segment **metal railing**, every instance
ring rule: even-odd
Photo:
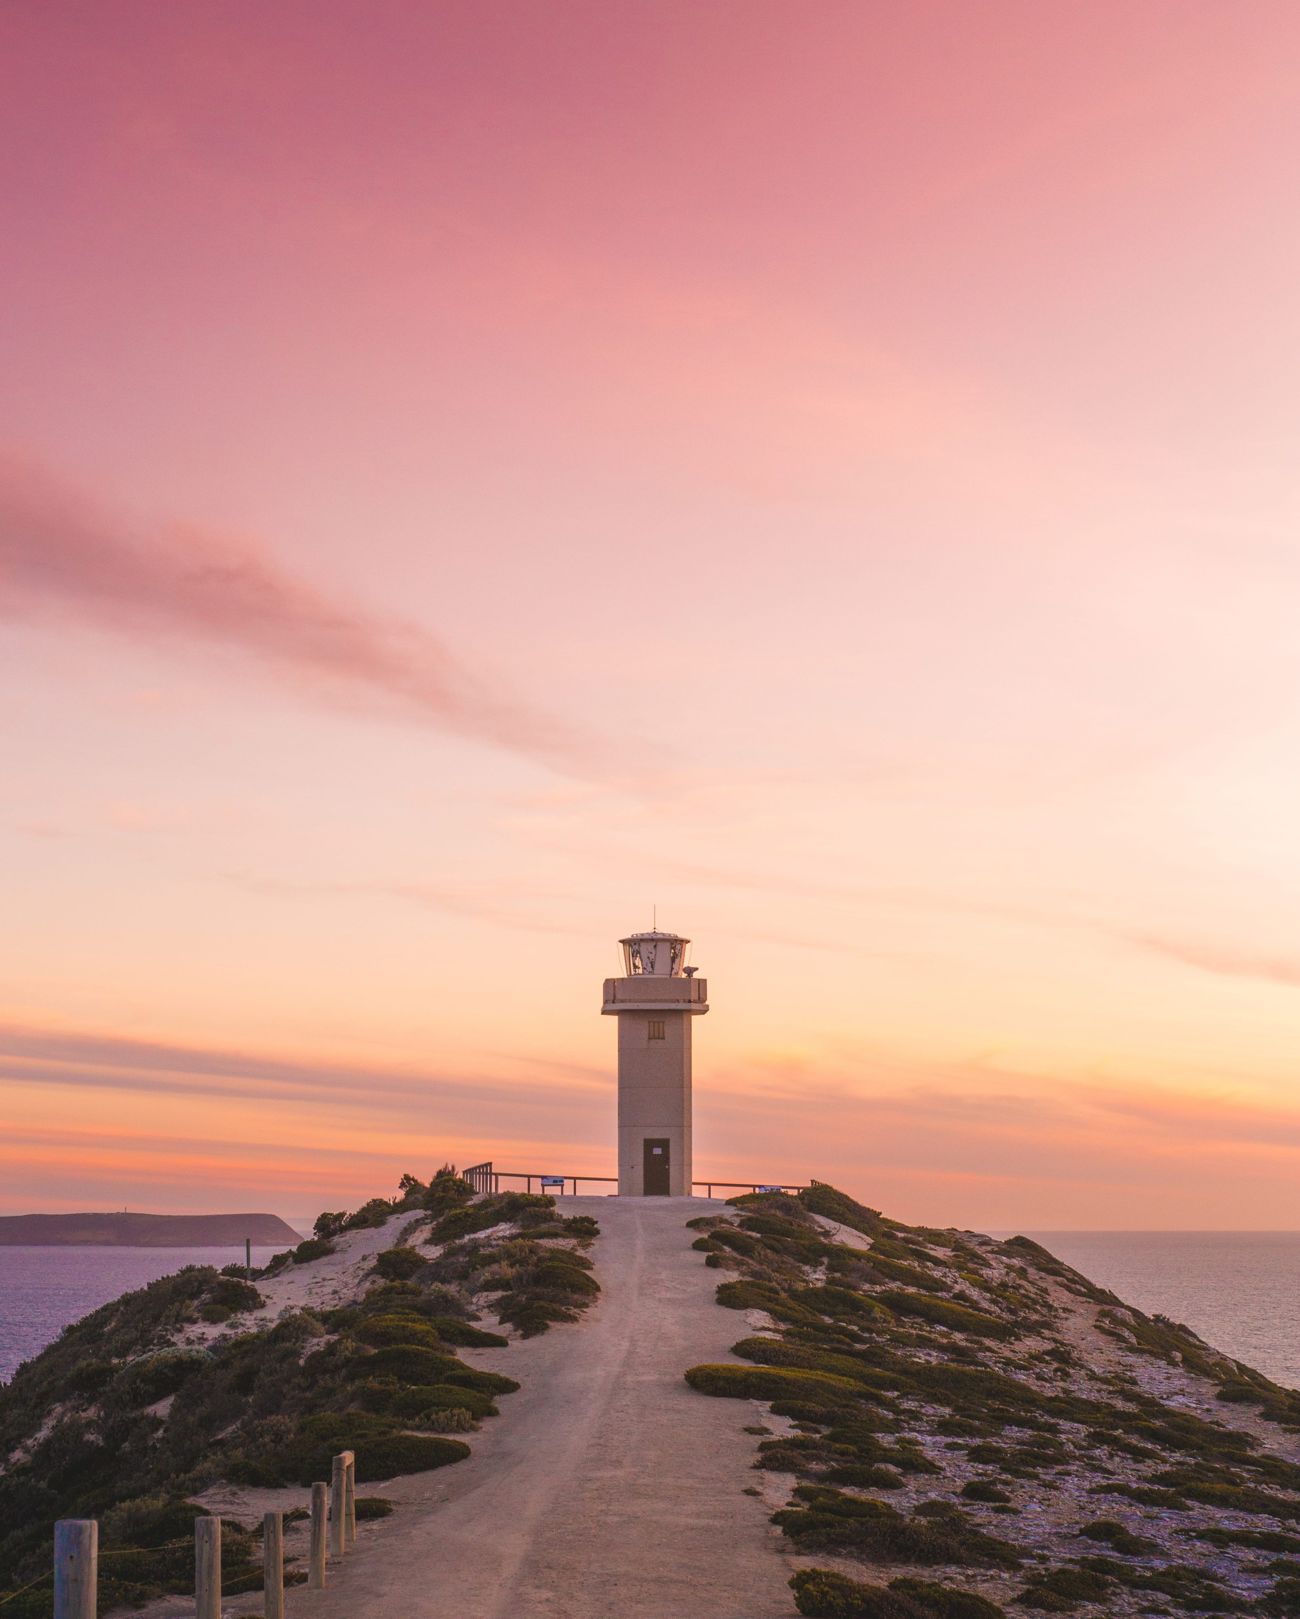
[[[462,1177],[476,1193],[501,1192],[503,1181],[523,1182],[525,1191],[532,1193],[535,1182],[539,1191],[558,1191],[558,1195],[578,1195],[579,1184],[618,1185],[618,1178],[599,1175],[566,1175],[525,1172],[497,1171],[491,1160],[462,1170]],[[692,1188],[705,1187],[705,1197],[713,1198],[715,1187],[731,1191],[796,1193],[809,1188],[802,1184],[759,1182],[728,1182],[720,1180],[697,1179],[692,1181]]]

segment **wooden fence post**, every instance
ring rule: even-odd
[[[195,1519],[195,1570],[196,1619],[221,1619],[222,1583],[221,1558],[221,1518],[214,1516],[203,1516]]]
[[[341,1559],[345,1550],[345,1489],[346,1465],[344,1456],[341,1452],[332,1458],[329,1517],[329,1557],[333,1562]]]
[[[264,1513],[263,1529],[264,1619],[284,1619],[284,1568],[283,1545],[283,1516],[280,1511]]]
[[[326,1543],[327,1487],[322,1481],[312,1484],[311,1510],[310,1552],[308,1589],[324,1589],[326,1581]]]
[[[356,1541],[356,1469],[354,1452],[349,1450],[342,1453],[345,1459],[345,1544],[350,1547]]]
[[[55,1526],[54,1549],[54,1619],[97,1619],[97,1575],[98,1523],[94,1520],[59,1520]]]

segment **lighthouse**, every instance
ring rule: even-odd
[[[692,1018],[709,1012],[706,982],[686,963],[690,940],[658,930],[634,934],[620,941],[625,975],[604,981],[602,1013],[618,1018],[618,1188],[620,1196],[691,1196],[692,1186]]]

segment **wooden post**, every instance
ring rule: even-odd
[[[195,1519],[195,1568],[196,1619],[221,1619],[222,1584],[221,1571],[221,1518],[214,1516],[203,1516]]]
[[[97,1619],[97,1573],[98,1523],[94,1520],[59,1520],[55,1525],[54,1548],[54,1619]]]
[[[308,1589],[324,1589],[326,1581],[326,1544],[327,1486],[322,1482],[312,1484],[311,1510],[310,1552]]]
[[[283,1544],[283,1516],[280,1511],[264,1513],[263,1528],[264,1613],[266,1619],[284,1619],[284,1567]]]
[[[350,1450],[343,1453],[345,1460],[345,1545],[351,1547],[356,1541],[356,1477],[355,1454]]]
[[[245,1269],[246,1275],[245,1279],[251,1281],[251,1239],[246,1237],[245,1242],[246,1258]]]
[[[344,1455],[340,1453],[332,1458],[329,1518],[329,1558],[334,1561],[341,1559],[345,1549],[345,1491],[346,1464]]]

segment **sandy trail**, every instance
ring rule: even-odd
[[[502,1414],[473,1438],[474,1457],[445,1470],[360,1490],[396,1500],[398,1513],[378,1525],[363,1525],[356,1549],[331,1573],[324,1593],[290,1590],[286,1600],[292,1619],[415,1619],[452,1614],[464,1619],[787,1619],[792,1612],[788,1566],[762,1500],[744,1494],[757,1441],[742,1430],[762,1407],[697,1395],[682,1380],[687,1365],[730,1358],[728,1347],[746,1332],[744,1315],[716,1306],[713,1294],[720,1275],[691,1250],[685,1220],[722,1205],[701,1199],[564,1198],[563,1213],[594,1213],[603,1233],[591,1250],[603,1294],[582,1322],[500,1350],[462,1352],[472,1363],[516,1375],[524,1387],[501,1400]]]

